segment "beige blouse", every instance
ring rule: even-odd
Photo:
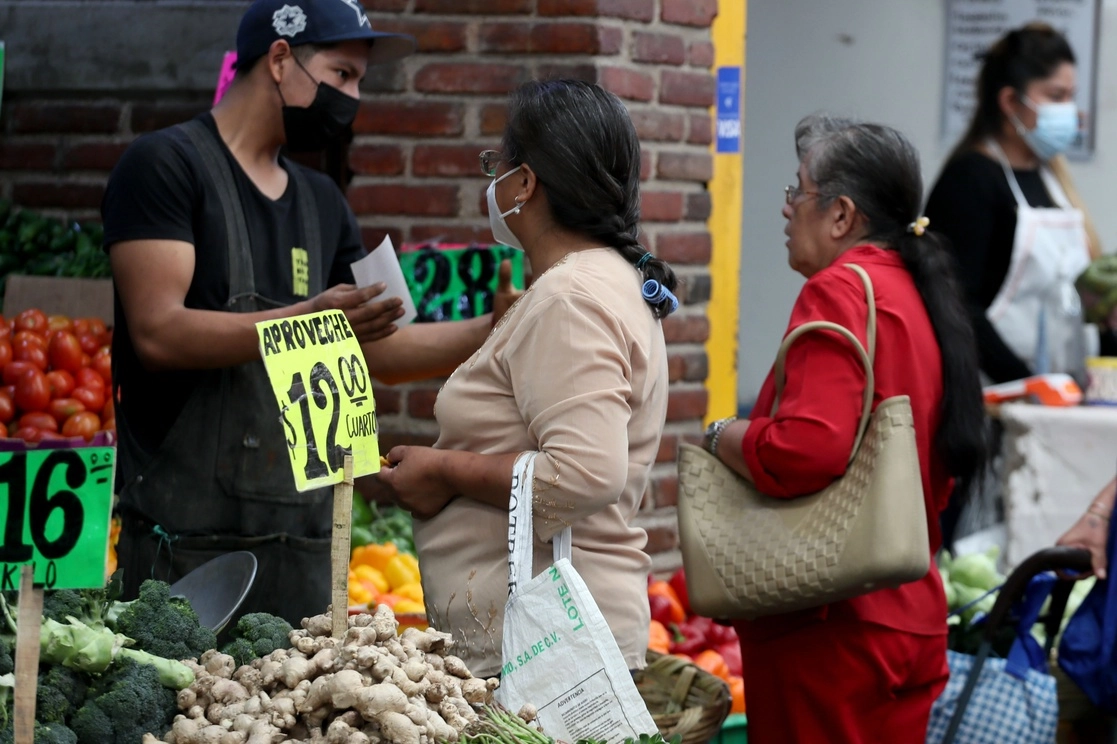
[[[629,524],[638,510],[658,449],[667,406],[668,374],[663,328],[641,296],[639,273],[612,248],[573,252],[541,276],[498,324],[482,347],[448,379],[437,399],[435,414],[441,430],[435,448],[490,454],[537,451],[534,486],[535,573],[552,563],[551,538],[572,524],[573,561],[610,625],[630,669],[643,668],[648,637],[649,609],[645,590],[650,561],[645,552],[646,532]],[[452,633],[459,642],[455,649],[476,676],[496,676],[501,666],[502,621],[508,581],[507,541],[508,511],[459,497],[431,520],[415,520],[415,535],[428,614],[432,627]]]

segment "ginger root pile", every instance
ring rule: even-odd
[[[448,633],[410,628],[397,636],[398,625],[390,608],[380,605],[374,614],[353,615],[343,639],[331,638],[331,617],[324,614],[306,619],[290,636],[293,649],[279,649],[238,669],[231,656],[208,650],[196,664],[185,662],[194,670],[195,682],[178,693],[178,706],[185,713],[176,717],[171,731],[161,740],[148,733],[143,744],[300,744],[428,744],[457,741],[465,728],[479,719],[475,706],[487,705],[498,682],[474,678],[459,658],[447,653],[454,643]]]

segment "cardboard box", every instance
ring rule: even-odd
[[[98,279],[20,275],[11,273],[6,280],[2,314],[9,318],[27,309],[38,308],[48,315],[65,315],[72,318],[85,317],[101,318],[110,327],[113,323],[113,285],[111,279]]]

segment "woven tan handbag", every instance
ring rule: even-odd
[[[848,329],[828,321],[809,322],[794,329],[782,343],[773,369],[778,393],[771,412],[774,416],[784,384],[784,363],[789,347],[804,333],[823,330],[840,334],[854,345],[867,377],[859,429],[846,474],[818,493],[792,499],[770,498],[701,447],[680,445],[678,513],[680,540],[691,606],[701,615],[719,618],[752,618],[814,607],[922,578],[929,569],[930,555],[927,520],[910,401],[906,395],[885,399],[873,410],[876,309],[872,281],[860,266],[847,264],[864,282],[868,304],[867,351]]]

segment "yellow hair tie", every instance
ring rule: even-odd
[[[930,223],[929,217],[921,216],[907,226],[907,231],[914,234],[915,236],[920,237],[923,235]]]

